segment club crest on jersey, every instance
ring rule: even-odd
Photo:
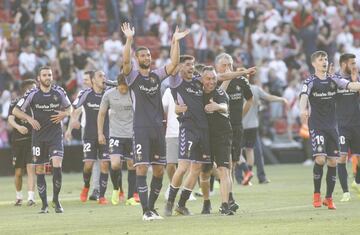
[[[317,151],[320,152],[324,151],[323,150],[323,147],[321,145],[317,147]]]
[[[54,94],[53,98],[55,102],[58,101],[58,97],[55,95]]]
[[[241,90],[240,86],[237,85],[236,88],[237,91],[240,91]]]
[[[335,89],[336,85],[333,81],[332,83],[331,81],[330,86],[332,89]]]
[[[155,84],[156,82],[156,78],[155,78],[151,76],[149,78],[151,83]]]

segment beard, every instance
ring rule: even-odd
[[[52,83],[50,82],[52,81],[48,82],[46,81],[48,80],[42,81],[44,80],[40,80],[40,85],[47,88],[50,87]]]
[[[143,63],[139,64],[139,67],[143,69],[149,69],[150,68],[150,64],[148,65],[147,65]]]

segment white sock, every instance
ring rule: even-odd
[[[23,196],[22,191],[18,191],[20,192],[16,191],[16,199],[18,199],[22,200],[23,198]]]
[[[29,200],[35,201],[35,197],[34,199],[35,194],[34,191],[28,191],[28,200]]]

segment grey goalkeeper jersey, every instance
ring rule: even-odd
[[[104,108],[109,110],[109,123],[110,137],[127,138],[133,138],[133,114],[132,103],[131,98],[129,92],[125,94],[121,94],[118,89],[115,87],[106,91],[103,97],[100,105],[101,109]]]
[[[251,90],[253,94],[253,102],[248,112],[243,118],[242,122],[243,126],[243,129],[257,128],[259,125],[258,114],[259,110],[260,102],[261,99],[265,99],[270,95],[263,90],[263,89],[258,86],[252,85],[250,85]]]

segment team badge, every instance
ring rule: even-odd
[[[237,85],[236,88],[237,91],[240,91],[241,90],[240,86]]]
[[[149,78],[151,83],[154,83],[152,84],[156,83],[156,79],[155,78],[150,76],[150,78]]]
[[[33,156],[32,160],[35,164],[37,161],[37,157],[35,156]]]
[[[54,94],[53,98],[55,102],[58,101],[58,97],[55,95]]]
[[[333,89],[335,89],[336,86],[334,82],[331,82],[330,87]]]
[[[317,151],[320,152],[324,151],[323,150],[323,147],[321,145],[317,147]]]

